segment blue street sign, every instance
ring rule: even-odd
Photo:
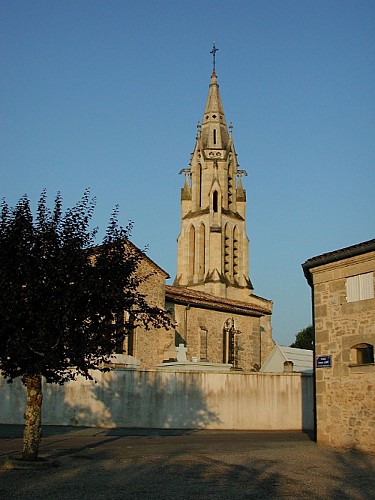
[[[332,365],[331,355],[326,355],[322,356],[317,356],[316,359],[316,367],[319,368],[331,367]]]

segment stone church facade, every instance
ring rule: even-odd
[[[181,229],[178,239],[177,273],[173,286],[164,285],[167,274],[154,264],[153,282],[146,283],[148,296],[158,297],[158,306],[165,300],[166,310],[172,315],[175,327],[174,332],[133,332],[124,351],[139,359],[142,367],[155,367],[158,363],[175,362],[177,346],[184,347],[187,362],[220,364],[229,367],[246,370],[259,370],[264,360],[274,346],[271,326],[272,302],[255,295],[249,274],[249,242],[246,232],[246,194],[241,177],[248,174],[239,168],[231,124],[228,131],[215,68],[212,73],[202,122],[198,124],[198,131],[189,167],[180,171],[185,175],[184,184],[181,190]],[[146,258],[143,265],[150,266],[153,262]]]

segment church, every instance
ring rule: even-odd
[[[202,121],[198,123],[198,130],[188,168],[182,170],[184,181],[181,191],[181,227],[177,245],[177,274],[172,286],[165,285],[166,273],[145,256],[144,265],[155,272],[151,283],[146,283],[145,292],[154,303],[165,308],[172,315],[175,331],[150,333],[138,328],[129,334],[124,346],[124,352],[138,359],[141,367],[152,368],[161,364],[173,364],[177,360],[176,351],[183,349],[185,363],[197,363],[207,367],[214,365],[235,369],[258,371],[274,346],[271,324],[272,302],[255,294],[249,274],[249,241],[246,231],[246,191],[243,186],[242,177],[248,174],[239,168],[232,132],[232,124],[227,127],[215,66],[215,54],[217,50],[214,45],[212,52],[213,56],[213,67]]]

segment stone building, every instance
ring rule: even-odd
[[[165,359],[174,359],[176,355],[175,346],[175,332],[173,328],[168,330],[163,328],[157,329],[153,328],[149,330],[142,326],[134,326],[132,330],[127,332],[122,345],[118,346],[115,362],[119,365],[146,368],[154,368]],[[165,282],[169,275],[145,254],[129,241],[126,244],[130,246],[131,251],[138,253],[140,258],[137,272],[142,278],[147,277],[141,283],[138,290],[145,295],[147,301],[150,305],[165,309]]]
[[[138,328],[130,332],[123,347],[125,353],[135,358],[141,367],[152,368],[159,364],[176,361],[176,348],[184,350],[186,362],[222,365],[247,370],[258,370],[274,345],[271,326],[272,302],[254,294],[249,274],[248,247],[249,243],[246,231],[246,193],[240,178],[247,173],[239,168],[232,135],[232,126],[227,127],[215,69],[212,74],[202,124],[198,124],[198,132],[189,167],[180,171],[185,174],[184,186],[181,190],[181,230],[178,241],[177,275],[173,286],[165,286],[166,273],[145,256],[140,269],[147,273],[152,269],[153,275],[143,284],[145,293],[158,307],[165,307],[174,319],[175,331],[148,332]]]
[[[187,349],[187,359],[199,362],[221,364],[229,364],[234,368],[258,371],[273,345],[271,328],[269,320],[271,309],[269,302],[263,299],[258,299],[258,303],[250,303],[217,297],[199,291],[176,287],[166,286],[166,305],[176,321],[176,344],[185,344]]]
[[[175,358],[175,335],[174,328],[155,327],[150,324],[146,326],[142,323],[144,318],[139,318],[138,323],[135,311],[125,310],[123,315],[127,325],[126,330],[122,324],[111,359],[111,364],[121,368],[155,368],[163,359]],[[136,262],[134,273],[137,284],[137,290],[144,298],[149,306],[165,311],[165,282],[169,277],[168,273],[159,266],[126,237],[123,241],[124,249],[124,259]],[[92,255],[92,262],[95,266],[95,247]]]
[[[176,322],[176,334],[180,342],[186,345],[188,359],[230,364],[246,370],[257,370],[274,346],[271,327],[272,302],[254,294],[249,274],[248,246],[249,242],[246,232],[246,193],[242,183],[242,176],[247,175],[246,171],[239,168],[232,132],[232,125],[227,126],[215,68],[213,69],[202,123],[198,123],[198,132],[188,168],[181,170],[186,175],[181,192],[181,229],[178,239],[177,276],[172,286],[166,286],[166,303]]]
[[[308,260],[302,265],[305,276],[312,289],[313,313],[315,333],[316,410],[317,442],[336,446],[343,446],[375,451],[375,368],[374,357],[375,335],[375,295],[374,291],[375,253],[375,239],[366,242],[321,255]]]

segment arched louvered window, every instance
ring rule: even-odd
[[[234,195],[235,187],[235,182],[232,165],[231,164],[228,170],[228,208],[231,209],[233,208]]]
[[[238,276],[239,272],[239,232],[237,226],[234,228],[233,235],[233,275],[235,279]]]
[[[225,225],[224,236],[224,270],[225,278],[228,280],[232,279],[231,278],[231,229],[228,223]]]

